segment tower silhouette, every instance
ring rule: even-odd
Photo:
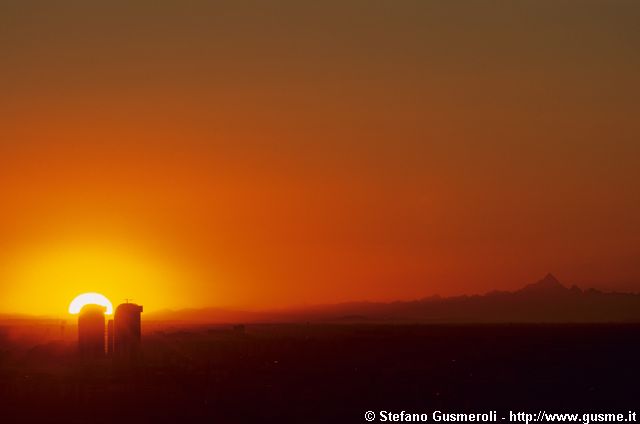
[[[113,356],[117,359],[125,359],[130,360],[134,359],[138,356],[141,340],[141,314],[144,308],[139,305],[131,303],[120,304],[116,309],[113,324]]]
[[[113,356],[114,350],[114,320],[110,319],[107,324],[107,353],[109,356]]]
[[[78,336],[79,350],[81,357],[90,358],[100,357],[105,355],[105,314],[106,308],[99,305],[90,304],[84,306],[80,312],[78,320]]]

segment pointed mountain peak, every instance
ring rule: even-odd
[[[537,283],[538,284],[543,284],[549,286],[560,286],[564,288],[557,278],[552,274],[548,273],[544,278]]]
[[[522,288],[519,292],[530,293],[555,293],[568,290],[562,285],[556,277],[549,273],[542,279],[535,283],[529,284]]]

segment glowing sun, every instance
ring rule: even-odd
[[[97,293],[85,293],[77,296],[72,301],[69,306],[69,313],[74,314],[78,314],[85,305],[91,304],[98,305],[102,306],[106,308],[106,314],[113,314],[113,307],[111,302],[104,295]]]

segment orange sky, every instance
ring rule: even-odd
[[[277,2],[225,2],[113,1],[106,4],[7,1],[0,4],[0,90],[0,312],[63,313],[76,293],[100,291],[117,303],[128,297],[145,305],[145,310],[209,306],[256,309],[355,300],[391,300],[516,288],[551,271],[567,284],[640,291],[640,83],[639,3],[633,1],[593,2],[534,1],[517,3],[424,1]]]

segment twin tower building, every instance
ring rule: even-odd
[[[107,355],[116,359],[131,360],[138,356],[141,340],[141,314],[144,307],[131,303],[125,303],[118,306],[115,311],[114,318],[108,321],[106,334],[105,338],[105,317],[106,307],[98,305],[85,305],[80,312],[78,320],[78,339],[80,356],[87,358],[98,358]]]

